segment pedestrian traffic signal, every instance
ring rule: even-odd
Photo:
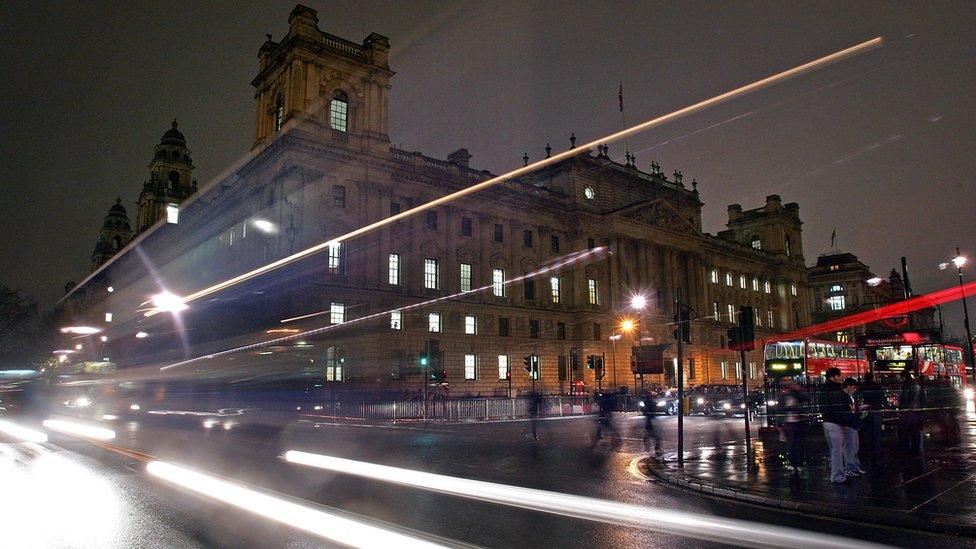
[[[595,369],[595,376],[597,380],[602,380],[604,376],[605,372],[604,365],[604,357],[594,355]]]
[[[739,350],[751,351],[755,349],[755,336],[754,325],[755,327],[754,309],[750,306],[740,306],[738,318],[739,320]]]
[[[429,363],[429,359],[427,354],[422,352],[419,356],[419,363],[420,367],[425,368],[427,367]]]
[[[523,358],[523,368],[529,375],[533,379],[539,379],[539,357],[535,355],[530,355]]]
[[[447,375],[446,370],[440,369],[432,369],[429,374],[429,378],[431,382],[438,383],[445,383],[447,379]]]

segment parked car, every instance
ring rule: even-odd
[[[641,412],[647,414],[661,413],[667,415],[673,415],[677,413],[678,407],[678,401],[675,388],[666,390],[658,390],[641,397],[638,403]]]
[[[733,385],[711,384],[702,384],[694,387],[688,391],[690,413],[700,413],[706,416],[710,416],[714,414],[723,412],[723,402],[728,401],[736,394],[738,387]]]
[[[736,387],[733,393],[729,396],[719,401],[718,403],[722,411],[726,417],[732,417],[735,415],[742,415],[746,409],[746,405],[743,401],[741,388]],[[754,416],[758,413],[764,402],[764,394],[759,390],[753,390],[749,392],[747,400],[750,412]]]

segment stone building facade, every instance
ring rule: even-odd
[[[360,45],[319,31],[316,11],[299,5],[291,12],[287,36],[261,45],[256,90],[255,143],[248,160],[222,179],[209,183],[182,204],[179,224],[148,227],[137,256],[130,246],[76,288],[72,315],[92,321],[113,310],[120,342],[138,329],[150,337],[108,351],[134,366],[151,365],[244,378],[302,372],[339,387],[415,388],[424,382],[418,359],[428,340],[437,341],[451,394],[493,395],[527,389],[532,381],[522,369],[523,356],[540,357],[539,387],[546,392],[566,392],[572,381],[582,380],[589,390],[598,384],[584,363],[573,369],[572,353],[606,355],[604,386],[634,386],[629,364],[632,344],[671,343],[675,296],[696,310],[684,368],[688,384],[738,382],[738,353],[728,349],[725,335],[740,305],[755,307],[758,338],[769,339],[811,321],[798,206],[773,195],[755,210],[730,205],[728,229],[714,236],[703,231],[697,181],[687,186],[680,171],[668,178],[657,165],[643,172],[631,156],[622,164],[611,159],[605,146],[408,217],[322,249],[317,253],[207,295],[181,314],[183,340],[175,337],[169,315],[144,316],[146,298],[164,289],[185,296],[493,177],[490,172],[470,167],[471,153],[461,148],[442,160],[390,146],[387,97],[393,73],[388,66],[389,39],[372,33]],[[762,362],[760,349],[748,355],[744,371],[752,383],[761,384]],[[633,295],[644,296],[648,305],[640,312],[631,306]],[[674,371],[644,381],[672,384]],[[623,319],[637,320],[637,330],[621,333]],[[153,257],[153,277],[138,254]],[[671,365],[674,346],[665,355]]]

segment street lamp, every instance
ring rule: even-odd
[[[617,343],[622,336],[619,334],[614,334],[608,337],[612,343],[612,363],[613,373],[612,377],[614,386],[616,391],[617,386],[617,382],[616,373],[617,369],[616,354]]]
[[[967,258],[961,254],[960,248],[956,247],[956,255],[948,262],[939,264],[939,268],[943,270],[949,267],[950,263],[956,267],[958,276],[959,284],[962,291],[962,299],[964,314],[964,325],[966,332],[966,352],[969,356],[969,364],[973,369],[973,382],[976,386],[976,358],[973,351],[973,339],[971,330],[963,278],[963,266],[967,263]]]

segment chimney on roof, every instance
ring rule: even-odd
[[[469,167],[469,160],[473,157],[464,147],[451,153],[447,157],[447,161],[452,164],[465,168]]]
[[[781,208],[781,196],[774,194],[766,196],[766,210],[773,210]]]
[[[742,215],[742,206],[739,204],[732,204],[727,207],[729,221],[730,223],[738,218]]]
[[[299,3],[290,13],[288,19],[290,35],[303,35],[307,37],[314,38],[318,36],[317,22],[318,24],[317,11]]]

